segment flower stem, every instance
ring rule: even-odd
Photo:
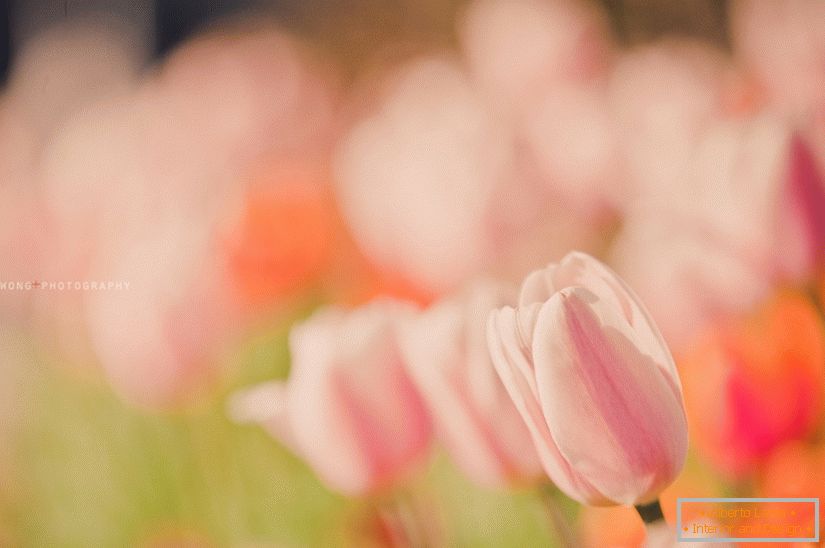
[[[579,545],[576,541],[576,536],[571,527],[555,496],[557,491],[553,486],[547,485],[542,485],[539,489],[539,495],[555,534],[561,546],[565,548],[575,548]]]
[[[399,491],[380,501],[376,505],[376,510],[387,545],[396,548],[425,548],[439,545],[440,532],[437,521],[429,516],[423,516],[420,508],[410,493],[406,491]]]
[[[645,548],[659,548],[672,547],[675,542],[675,537],[674,533],[666,523],[659,500],[658,499],[648,504],[634,506],[645,524],[647,536],[645,544]]]

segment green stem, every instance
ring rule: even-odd
[[[386,498],[376,501],[376,510],[391,537],[391,542],[394,547],[403,548],[425,548],[439,545],[439,532],[436,524],[431,520],[425,520],[416,504],[413,495],[407,491],[399,491]]]

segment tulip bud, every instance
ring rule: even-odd
[[[673,481],[683,466],[687,448],[687,427],[680,383],[673,359],[663,339],[639,300],[615,273],[588,255],[576,252],[568,254],[560,263],[532,273],[523,281],[518,306],[495,309],[488,318],[488,342],[494,365],[530,431],[547,474],[561,490],[580,502],[593,505],[637,505],[651,502]]]
[[[410,375],[420,390],[432,413],[437,433],[454,462],[468,477],[485,486],[504,487],[538,478],[541,472],[541,466],[528,431],[501,382],[490,359],[485,337],[486,316],[493,308],[514,300],[514,292],[509,287],[489,281],[473,283],[456,298],[446,300],[406,322],[402,331],[401,344]]]
[[[290,335],[292,370],[287,383],[271,383],[237,395],[231,404],[231,412],[237,420],[261,422],[278,438],[306,461],[329,487],[348,495],[362,495],[389,488],[406,479],[424,457],[431,438],[430,418],[418,393],[405,371],[396,340],[396,316],[403,308],[387,300],[375,301],[351,312],[331,308],[318,312],[306,322],[294,328]]]

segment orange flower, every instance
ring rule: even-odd
[[[783,293],[774,298],[753,316],[710,334],[681,364],[686,403],[693,436],[700,452],[723,471],[736,477],[745,474],[779,445],[790,440],[804,439],[816,428],[822,413],[825,378],[825,343],[819,318],[813,306],[800,295]]]
[[[260,183],[252,185],[247,192],[239,214],[231,223],[225,240],[231,277],[240,295],[250,304],[269,304],[281,297],[303,287],[319,274],[329,260],[334,220],[334,211],[324,186],[319,180],[318,174],[294,171],[271,174]]]

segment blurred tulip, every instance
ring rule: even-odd
[[[681,180],[681,174],[690,167],[692,152],[706,129],[723,115],[725,107],[725,76],[731,69],[722,52],[700,42],[670,40],[631,49],[620,57],[613,68],[609,84],[609,100],[614,114],[622,156],[630,176],[630,189],[623,197],[626,207],[633,207],[636,200],[654,195],[668,196],[673,186]]]
[[[438,295],[456,289],[461,283],[482,271],[506,279],[519,278],[531,269],[575,246],[592,247],[597,226],[579,222],[580,209],[564,193],[550,189],[538,165],[517,143],[511,121],[499,118],[456,61],[443,57],[429,57],[407,64],[390,81],[374,113],[357,123],[337,149],[337,189],[342,212],[354,238],[369,260],[382,270],[394,273],[427,293]],[[582,191],[582,203],[592,203],[590,192]]]
[[[570,253],[561,262],[530,274],[523,283],[517,308],[505,307],[491,313],[488,323],[488,340],[494,365],[531,432],[547,473],[560,489],[578,501],[594,505],[651,503],[680,472],[687,448],[687,431],[679,378],[669,350],[637,298],[615,274],[598,261],[582,253]]]
[[[690,347],[696,337],[712,326],[715,321],[749,309],[770,291],[771,283],[763,271],[752,264],[739,254],[732,251],[719,239],[711,237],[696,224],[662,212],[656,215],[631,217],[618,235],[611,252],[612,262],[625,279],[636,287],[660,327],[666,341],[677,354]]]
[[[330,257],[333,233],[334,213],[322,173],[315,169],[273,167],[267,170],[252,182],[241,205],[231,219],[225,220],[225,243],[231,277],[243,300],[260,307],[275,304],[279,299],[307,286],[326,267]]]
[[[345,139],[338,151],[338,194],[343,212],[356,240],[368,256],[381,265],[395,270],[426,287],[438,291],[448,290],[481,268],[488,250],[487,221],[496,186],[502,178],[507,160],[507,139],[497,128],[494,119],[459,68],[450,60],[437,58],[422,60],[405,67],[376,113],[359,123]]]
[[[283,173],[287,172],[285,157],[300,155],[302,165],[328,165],[331,130],[331,95],[324,79],[289,38],[273,30],[204,37],[180,49],[136,91],[121,90],[68,117],[44,150],[39,180],[50,227],[48,258],[38,270],[37,279],[129,282],[129,289],[121,292],[40,292],[38,300],[41,328],[66,356],[82,363],[92,362],[92,349],[118,391],[129,400],[152,406],[165,406],[187,398],[214,375],[219,354],[238,329],[239,311],[232,299],[233,280],[249,298],[267,299],[293,285],[323,262],[326,215],[315,181],[282,186],[280,196],[290,195],[280,210],[256,181],[245,188],[242,176],[264,155]],[[317,245],[285,248],[275,225],[263,226],[274,211],[282,222],[288,212],[295,219],[304,219],[299,236]],[[290,254],[277,273],[269,262],[279,251]],[[264,255],[251,248],[253,238],[269,238]],[[305,205],[302,216],[292,206]],[[199,302],[197,315],[188,308]],[[229,68],[215,72],[215,64]]]
[[[822,61],[825,50],[825,4],[816,0],[795,0],[784,2],[768,2],[753,0],[737,0],[731,4],[731,32],[735,50],[745,66],[756,74],[776,106],[791,114],[804,117],[825,109],[825,71]]]
[[[550,2],[482,0],[472,3],[458,29],[474,86],[478,88],[494,112],[513,128],[516,148],[532,166],[549,195],[563,203],[562,209],[572,207],[585,214],[601,213],[603,209],[614,206],[622,193],[623,177],[618,165],[616,136],[603,84],[610,52],[610,40],[603,15],[592,6],[563,0]]]
[[[121,394],[144,405],[167,405],[194,383],[195,372],[211,369],[201,367],[212,341],[225,340],[214,312],[227,307],[216,291],[224,274],[213,256],[217,205],[232,199],[237,190],[224,188],[223,175],[199,171],[197,153],[169,164],[159,163],[152,149],[163,140],[162,130],[151,124],[158,111],[135,95],[126,96],[93,105],[64,124],[44,152],[39,178],[51,228],[47,258],[38,270],[39,279],[50,281],[96,282],[109,281],[131,284],[123,291],[39,291],[37,304],[39,330],[55,343],[63,355],[82,364],[94,362],[94,352]],[[198,315],[186,310],[191,301],[206,299]],[[123,310],[139,310],[127,315]],[[172,251],[176,244],[185,247]]]
[[[1,278],[7,281],[32,282],[54,276],[56,270],[62,280],[75,278],[76,270],[52,268],[71,253],[55,242],[62,236],[61,227],[52,217],[51,197],[42,187],[40,177],[49,148],[63,128],[97,101],[107,101],[126,93],[135,85],[143,55],[132,35],[116,21],[86,20],[52,26],[22,43],[0,106],[0,247],[4,252]],[[16,320],[35,318],[38,330],[48,332],[51,328],[41,330],[41,324],[64,323],[76,331],[83,319],[76,306],[64,307],[62,303],[53,309],[73,308],[74,318],[53,318],[37,291],[6,292],[1,296],[3,315],[14,316]],[[88,356],[84,337],[78,337],[78,352],[72,351],[71,359]],[[85,243],[73,242],[78,248],[75,253],[83,260],[87,259]],[[70,199],[64,207],[72,208]],[[88,157],[83,160],[93,166]]]
[[[539,479],[541,467],[529,433],[496,373],[486,346],[485,326],[488,313],[494,308],[514,301],[515,296],[509,287],[489,281],[479,281],[472,284],[454,298],[443,301],[405,323],[401,338],[402,348],[411,378],[415,381],[432,413],[437,432],[457,466],[479,484],[494,487],[507,487]]]
[[[168,119],[157,121],[170,137],[165,149],[159,150],[167,160],[188,156],[193,143],[204,152],[203,161],[214,169],[216,160],[224,159],[234,166],[243,166],[264,156],[276,154],[284,158],[308,157],[330,145],[335,94],[330,83],[333,78],[322,65],[314,61],[300,44],[285,33],[266,27],[252,30],[241,27],[205,34],[187,42],[172,54],[149,83],[146,90],[158,110],[166,113]]]
[[[305,460],[329,487],[350,496],[370,494],[390,488],[409,478],[426,455],[431,436],[430,417],[420,396],[406,372],[397,342],[397,315],[409,313],[402,305],[388,300],[377,300],[351,312],[330,308],[318,312],[306,322],[294,328],[290,336],[292,370],[287,383],[273,382],[236,395],[231,404],[231,413],[237,420],[262,422],[271,433]]]
[[[220,357],[237,328],[238,312],[229,301],[225,290],[227,273],[222,269],[212,239],[202,226],[187,224],[184,218],[177,224],[155,226],[142,238],[122,242],[122,247],[105,250],[92,270],[103,280],[121,284],[121,288],[88,292],[84,297],[89,332],[97,355],[109,380],[118,394],[130,402],[147,407],[162,408],[190,403],[215,377],[219,370]]]
[[[615,125],[603,92],[597,89],[569,87],[557,89],[542,100],[533,111],[527,124],[528,143],[548,185],[563,198],[565,204],[576,207],[580,211],[599,213],[606,208],[613,208],[623,201],[627,192],[625,179],[621,171]]]
[[[774,284],[787,281],[806,281],[816,274],[823,260],[822,246],[825,239],[825,186],[807,142],[784,123],[767,115],[751,119],[714,124],[693,148],[689,167],[666,196],[649,197],[631,210],[613,249],[613,258],[619,272],[637,287],[661,326],[667,340],[678,351],[711,324],[748,310],[766,296]]]
[[[741,477],[753,471],[756,465],[782,443],[791,440],[803,439],[814,431],[822,415],[823,395],[825,388],[825,343],[818,318],[812,306],[799,296],[783,294],[773,299],[752,317],[711,333],[681,361],[687,408],[696,442],[701,454],[722,471],[734,477]]]
[[[564,0],[541,2],[533,0],[504,1],[500,0],[480,0],[471,4],[460,23],[459,34],[474,77],[498,107],[505,110],[524,109],[559,84],[586,83],[601,75],[606,68],[611,46],[607,23],[603,14],[589,4]]]

